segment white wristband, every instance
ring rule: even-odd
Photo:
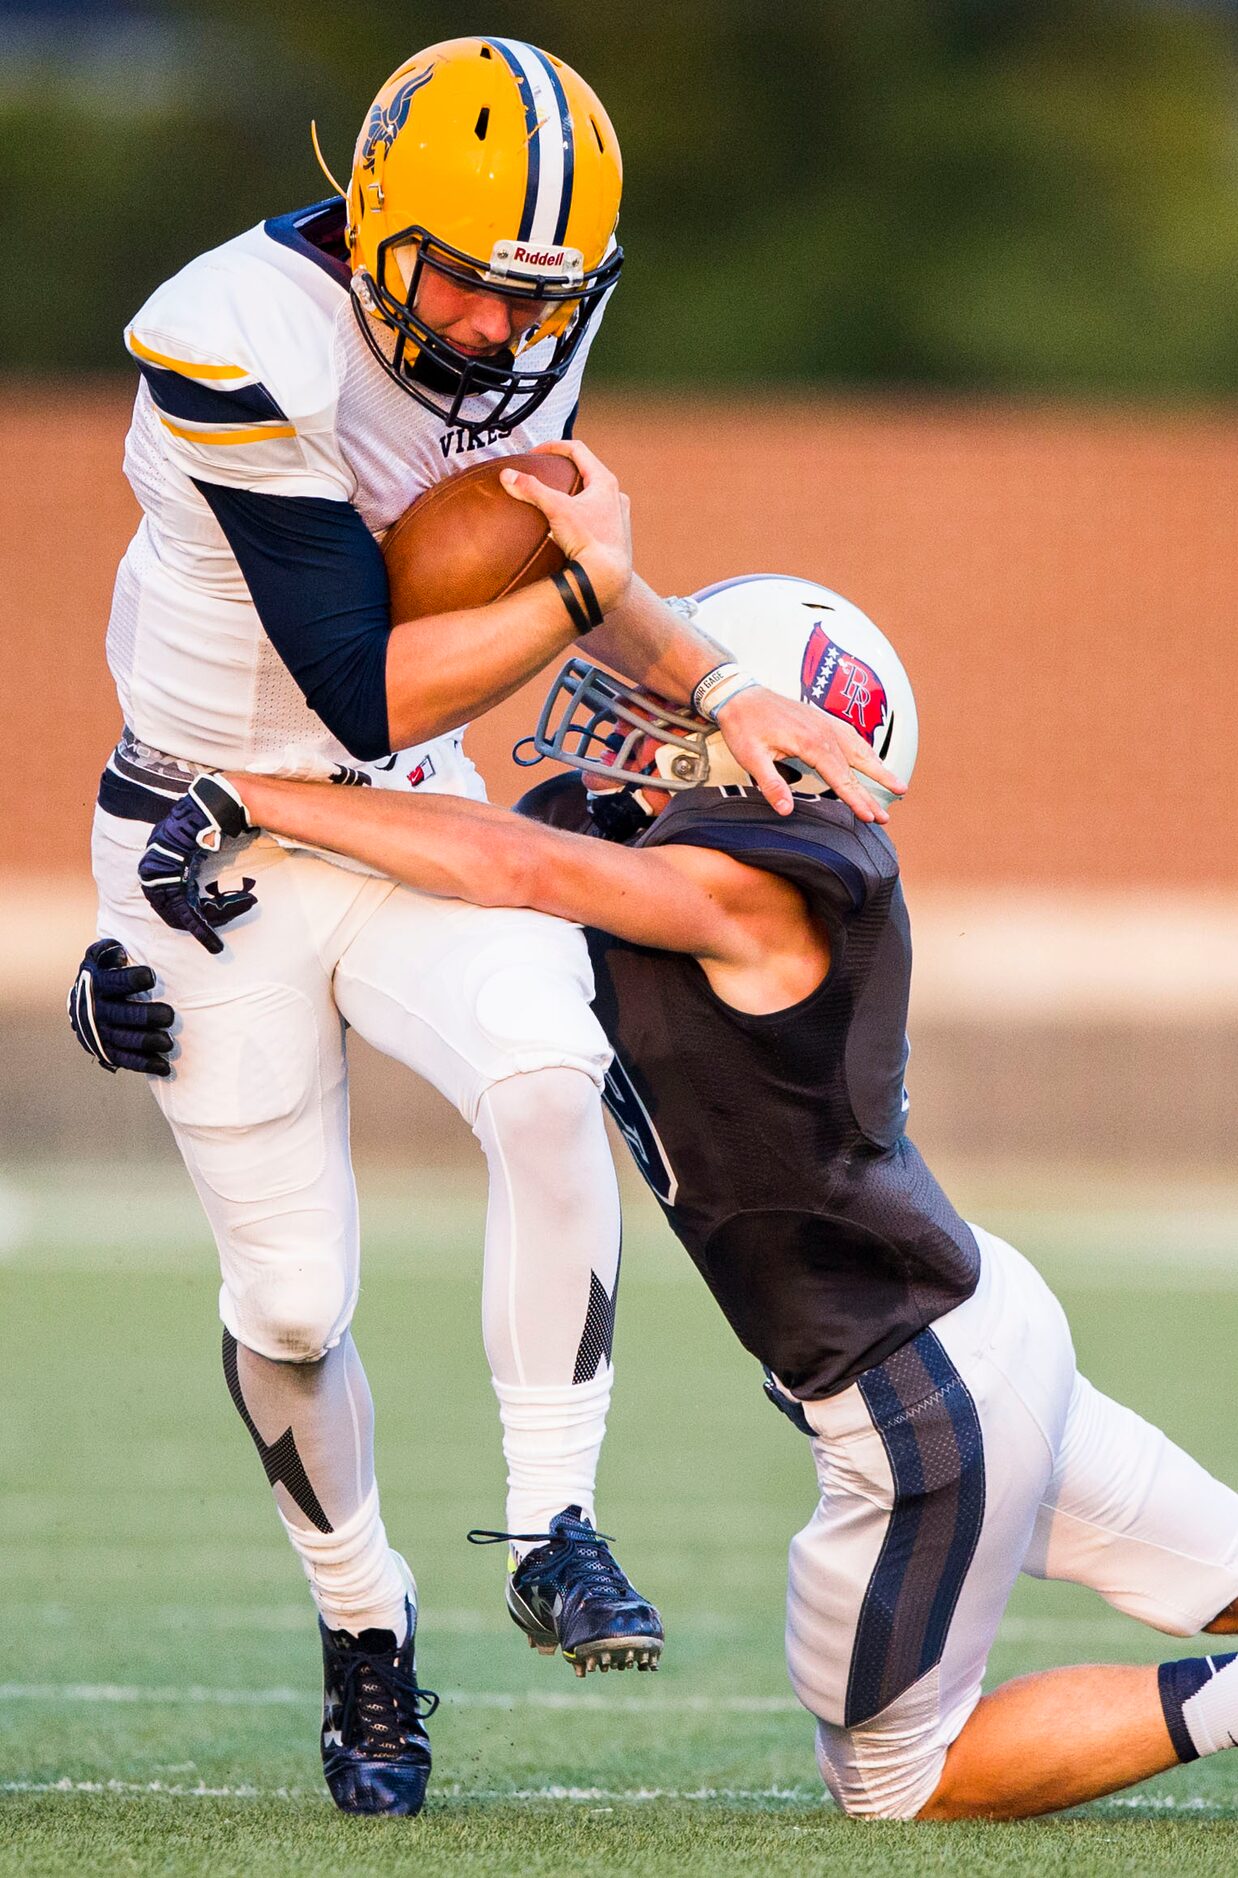
[[[717,722],[718,712],[741,692],[754,686],[759,682],[732,660],[715,667],[699,681],[692,694],[692,705],[697,714]]]

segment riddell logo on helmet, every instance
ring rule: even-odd
[[[821,626],[816,625],[806,647],[801,669],[800,687],[802,699],[849,723],[872,745],[887,716],[889,707],[885,690],[872,668],[835,644]]]
[[[517,244],[513,251],[512,260],[534,268],[563,269],[566,257],[566,250],[531,250]]]
[[[571,284],[583,278],[583,253],[573,248],[538,247],[516,241],[500,241],[493,246],[490,264],[490,273],[504,278],[516,274],[534,277],[550,277]]]

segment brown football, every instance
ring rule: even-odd
[[[502,470],[512,467],[570,495],[581,487],[581,476],[571,459],[561,455],[525,453],[485,462],[448,478],[423,493],[391,527],[382,543],[389,579],[393,623],[486,604],[561,569],[565,558],[553,538],[541,511],[509,495],[498,480]]]

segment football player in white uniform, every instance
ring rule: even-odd
[[[532,790],[517,816],[477,803],[383,799],[258,777],[201,778],[155,834],[178,863],[159,862],[153,896],[174,920],[220,801],[287,835],[329,843],[424,891],[544,910],[584,924],[596,980],[595,1008],[615,1051],[606,1097],[642,1171],[741,1341],[766,1367],[767,1394],[811,1443],[820,1501],[790,1549],[786,1646],[792,1685],[814,1719],[822,1777],[848,1813],[874,1819],[1019,1818],[1076,1804],[1238,1743],[1238,1658],[1231,1649],[1147,1664],[1074,1665],[1023,1677],[982,1695],[987,1656],[1017,1573],[1087,1585],[1123,1613],[1171,1636],[1238,1635],[1238,1496],[1160,1433],[1079,1375],[1065,1315],[1037,1272],[1009,1246],[959,1217],[905,1133],[910,930],[892,845],[805,778],[791,822],[780,822],[703,724],[576,658],[565,667],[547,702],[534,746],[580,770]],[[696,597],[703,622],[747,669],[860,725],[910,778],[917,740],[914,698],[898,658],[874,625],[839,595],[800,579],[728,580]]]
[[[585,634],[593,654],[684,702],[718,665],[718,650],[631,576],[625,505],[613,481],[580,446],[582,549],[563,576],[469,613],[393,623],[378,537],[419,494],[458,465],[570,437],[584,363],[623,258],[614,240],[622,175],[616,135],[600,102],[577,73],[524,42],[470,37],[417,53],[381,89],[358,140],[347,193],[260,225],[194,261],[149,297],[125,335],[142,376],[124,463],[144,516],[119,570],[107,642],[126,729],[102,777],[93,846],[102,933],[72,999],[80,1036],[98,1041],[90,1011],[152,968],[180,1016],[175,1073],[152,1084],[212,1224],[221,1257],[225,1372],[320,1610],[327,1680],[324,1761],[334,1799],[348,1811],[416,1812],[430,1760],[413,1668],[414,1584],[384,1532],[373,1468],[371,1399],[349,1329],[358,1286],[358,1222],[347,1137],[346,1026],[436,1085],[471,1123],[490,1164],[483,1326],[503,1423],[510,1527],[557,1546],[553,1637],[578,1668],[656,1662],[662,1627],[593,1533],[593,1485],[610,1392],[620,1219],[598,1096],[610,1049],[590,1009],[591,973],[581,933],[529,910],[448,904],[299,845],[260,837],[245,849],[242,886],[208,880],[193,930],[218,953],[217,928],[259,904],[212,961],[155,919],[134,874],[150,828],[199,770],[229,768],[378,788],[483,797],[459,729]],[[811,764],[870,817],[848,763],[888,776],[869,749],[807,708],[719,674],[709,691],[729,743],[783,813],[792,805],[779,758]]]

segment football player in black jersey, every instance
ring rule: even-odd
[[[791,1544],[786,1644],[791,1682],[817,1722],[817,1758],[827,1785],[850,1814],[889,1818],[1022,1817],[1080,1803],[1237,1742],[1238,1660],[1228,1652],[1146,1666],[1080,1666],[1037,1673],[981,1695],[987,1654],[1018,1572],[1090,1585],[1118,1609],[1174,1636],[1238,1633],[1238,1496],[1130,1411],[1100,1395],[1077,1372],[1067,1324],[1053,1295],[1019,1253],[958,1216],[905,1134],[905,1022],[912,955],[894,847],[807,774],[794,778],[795,811],[782,820],[734,768],[711,721],[751,673],[857,725],[895,772],[909,775],[915,751],[914,703],[898,658],[870,621],[830,590],[786,577],[722,583],[687,604],[728,653],[692,716],[574,659],[555,682],[534,743],[576,770],[532,791],[517,814],[448,796],[422,799],[245,776],[200,779],[151,839],[187,857],[164,914],[193,899],[197,863],[227,834],[253,827],[352,856],[423,892],[486,904],[534,907],[586,926],[596,983],[595,1008],[615,1050],[607,1098],[636,1160],[739,1338],[765,1367],[767,1393],[810,1440],[821,1492],[815,1513]]]

